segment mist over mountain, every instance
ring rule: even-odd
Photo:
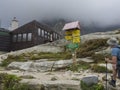
[[[120,24],[116,24],[104,26],[102,26],[98,23],[96,22],[92,22],[89,24],[87,24],[80,22],[81,30],[81,34],[86,34],[96,32],[101,32],[112,31],[120,28]],[[67,20],[62,18],[60,19],[56,19],[42,20],[42,23],[44,23],[50,26],[51,27],[57,32],[63,33],[62,30],[62,29],[66,23],[72,22],[72,20]]]

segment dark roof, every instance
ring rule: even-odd
[[[0,28],[0,31],[5,32],[10,32],[10,31],[4,28]]]
[[[29,24],[32,28],[37,28],[35,27],[39,28],[44,29],[47,31],[52,32],[54,30],[47,25],[41,23],[35,20],[34,20],[30,22],[26,24],[25,24],[22,26],[21,26],[18,28],[10,32],[14,32],[18,30],[23,30],[20,28],[25,28],[25,26],[28,26],[29,28]]]

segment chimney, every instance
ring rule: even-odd
[[[18,28],[18,19],[17,21],[16,17],[14,17],[10,25],[10,31],[12,31]]]

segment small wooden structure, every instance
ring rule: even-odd
[[[69,48],[70,51],[71,49],[73,60],[73,62],[76,66],[77,61],[76,63],[76,50],[79,46],[80,40],[80,25],[79,21],[75,21],[77,22],[73,22],[65,24],[65,27],[64,25],[63,29],[65,32],[65,38],[68,42],[69,41],[71,42],[65,47]]]
[[[54,30],[46,25],[44,25],[34,20],[34,21],[28,23],[16,29],[11,32],[10,33],[12,37],[11,42],[11,50],[18,50],[30,47],[41,44],[57,40],[61,37],[60,36],[57,32],[53,31]]]
[[[65,39],[72,42],[73,43],[80,43],[80,25],[79,21],[75,21],[77,22],[73,22],[65,24],[65,27],[64,25],[63,29],[65,32]]]

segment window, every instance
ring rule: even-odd
[[[47,31],[45,31],[45,38],[47,38]]]
[[[56,35],[56,40],[57,38],[57,33]]]
[[[42,37],[44,37],[44,30],[42,30]]]
[[[32,39],[32,33],[28,33],[28,41],[31,41]]]
[[[51,33],[50,37],[50,41],[53,41],[53,35]]]
[[[53,33],[53,36],[55,40],[55,33]]]
[[[42,35],[41,34],[41,30],[42,29],[38,28],[38,36]]]
[[[26,41],[27,37],[27,34],[23,34],[23,36],[22,41]]]
[[[48,31],[48,39],[50,39],[50,33]]]
[[[15,42],[16,42],[17,39],[17,35],[13,35],[12,41]]]
[[[18,34],[18,38],[17,41],[20,42],[22,37],[22,34]]]

